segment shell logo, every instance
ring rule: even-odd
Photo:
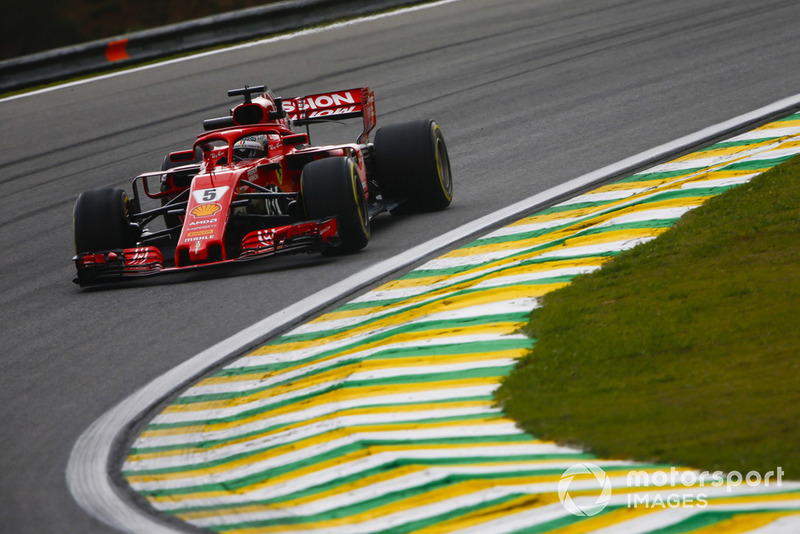
[[[194,217],[207,217],[212,216],[222,210],[222,208],[219,204],[213,203],[199,205],[193,208],[190,212]]]

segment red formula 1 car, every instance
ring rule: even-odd
[[[452,181],[447,150],[440,127],[431,119],[389,125],[376,130],[374,144],[368,138],[376,123],[374,96],[369,87],[281,99],[261,85],[228,91],[230,97],[244,97],[228,116],[207,120],[192,149],[167,154],[160,171],[144,173],[134,178],[132,199],[123,189],[109,188],[85,192],[78,197],[74,210],[76,283],[84,286],[103,281],[261,258],[278,254],[302,252],[347,253],[364,248],[370,237],[370,221],[377,215],[406,205],[415,210],[439,210],[451,204]],[[308,124],[363,117],[363,130],[355,143],[320,146],[309,145]],[[293,130],[297,126],[306,126],[306,132]],[[144,201],[153,205],[143,210]]]

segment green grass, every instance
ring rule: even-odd
[[[569,286],[546,295],[542,307],[533,312],[527,333],[537,340],[536,345],[504,381],[496,396],[506,412],[534,436],[576,446],[602,457],[665,462],[704,469],[764,473],[782,466],[787,478],[800,479],[800,215],[800,158],[795,158],[745,184],[716,197],[684,216],[673,228],[655,240],[625,252],[594,273],[577,277]]]

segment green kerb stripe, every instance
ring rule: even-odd
[[[397,445],[402,442],[355,442],[328,451],[324,453],[242,477],[223,482],[178,488],[150,490],[138,490],[144,496],[176,496],[217,491],[237,491],[249,486],[256,485],[289,473],[333,461],[363,450],[365,446]],[[515,461],[520,462],[541,460],[543,456],[527,454],[523,455],[507,455],[502,458],[494,458],[478,456],[474,457],[466,457],[454,456],[450,458],[399,458],[388,460],[393,468],[409,465],[465,465]],[[486,443],[512,443],[521,440],[517,437],[505,439],[493,436],[485,439]],[[441,440],[432,444],[458,444],[456,441]],[[124,476],[146,475],[148,473],[124,472]],[[280,499],[290,499],[294,497],[290,495]],[[531,439],[528,435],[527,442]],[[382,469],[387,469],[385,464]],[[510,475],[516,476],[515,472]]]
[[[639,229],[671,227],[678,218],[670,219],[625,223],[590,228],[578,232],[572,235],[573,238],[588,235],[594,235],[614,231]],[[481,246],[518,241],[529,239],[556,232],[566,228],[572,227],[581,224],[577,221],[553,228],[518,234],[482,239],[476,241],[471,245],[462,248],[467,249],[473,246]]]
[[[199,425],[210,425],[230,423],[235,423],[259,416],[274,409],[277,405],[272,405],[263,409],[256,409],[241,413],[233,416],[210,419],[201,421],[190,421],[174,423],[152,423],[147,426],[147,430],[161,430],[178,429],[186,427],[195,427]],[[456,402],[462,402],[477,401],[482,402],[493,401],[493,395],[479,395],[475,396],[452,398],[451,399],[425,402],[425,404],[440,404]],[[398,403],[390,405],[402,409],[405,405],[412,406],[416,406],[421,404],[417,401],[405,403]],[[384,407],[388,405],[384,404],[366,404],[359,407],[362,409],[368,409],[372,407]],[[339,413],[340,409],[331,413],[334,414]],[[299,398],[293,399],[296,403]]]
[[[333,382],[330,388],[317,391],[317,395],[337,389],[379,386],[383,385],[387,386],[428,382],[496,376],[506,376],[512,367],[501,365],[494,367],[485,367],[474,369],[467,369],[459,371],[451,371],[447,373],[427,373],[423,375],[416,374],[400,375],[395,377],[366,380],[349,380],[342,382]],[[188,405],[198,403],[224,400],[241,399],[264,392],[301,379],[296,376],[285,381],[277,382],[269,386],[250,390],[184,397],[177,399],[174,405]],[[308,373],[302,377],[309,377],[326,372],[345,365],[338,365]]]
[[[778,158],[765,160],[756,160],[746,161],[739,163],[732,164],[726,167],[725,170],[742,170],[765,171],[786,161],[793,156],[786,156]]]
[[[372,439],[366,438],[358,440],[354,443],[362,448],[370,446],[375,447],[412,444],[421,448],[428,446],[451,445],[472,445],[525,442],[529,443],[532,439],[532,435],[521,433],[513,433],[502,435],[477,435],[443,438],[416,439],[411,442],[405,438],[391,439]],[[320,438],[329,432],[323,432],[316,436],[236,454],[213,461],[182,466],[149,470],[125,471],[124,476],[149,476],[188,472],[192,471],[210,469],[241,461],[279,448],[290,447],[307,439]],[[319,455],[310,458],[327,457],[327,455]]]
[[[301,342],[319,340],[345,333],[354,329],[363,327],[371,323],[384,320],[430,304],[426,301],[415,306],[400,309],[395,312],[379,316],[365,316],[361,322],[336,329],[305,333],[293,335],[289,334],[281,337],[278,344]],[[500,322],[508,322],[527,321],[527,314],[518,312],[499,314],[454,320],[430,321],[416,323],[410,327],[410,331],[447,328],[456,324],[460,326],[466,326],[480,324],[488,324]],[[467,290],[443,296],[433,302],[450,298],[457,294],[464,295],[473,292],[488,291],[484,289]]]
[[[365,426],[374,427],[379,427],[384,425],[393,426],[400,424],[424,425],[429,424],[442,424],[452,422],[470,423],[478,420],[482,420],[489,424],[496,420],[506,418],[503,414],[498,411],[493,413],[477,413],[437,418],[423,417],[416,419],[410,417],[401,421],[389,421],[385,423],[372,423],[350,425],[346,428],[360,428]],[[129,454],[132,455],[149,454],[179,450],[185,451],[186,455],[203,452],[209,449],[232,441],[230,436],[222,439],[201,441],[184,444],[154,447],[141,447],[131,448]],[[245,434],[235,436],[237,441],[251,441],[255,438],[265,436],[282,428],[298,425],[295,423],[285,423],[279,425],[275,425]]]
[[[696,173],[703,169],[702,167],[699,168],[687,169],[672,171],[641,173],[633,175],[627,178],[622,179],[613,183],[630,183],[647,181],[672,179]]]
[[[429,356],[455,355],[531,348],[532,344],[530,340],[525,339],[511,338],[488,342],[463,343],[404,347],[384,349],[358,359],[360,361],[397,358],[415,358]],[[213,377],[223,377],[253,374],[260,374],[279,371],[286,368],[296,367],[299,362],[282,362],[263,366],[229,368],[216,373]]]
[[[691,516],[677,523],[658,529],[650,531],[650,534],[679,534],[691,532],[716,524],[729,519],[735,515],[739,515],[748,513],[748,511],[738,511],[734,512],[728,511],[717,511],[709,510]]]

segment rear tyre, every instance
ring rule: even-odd
[[[340,243],[326,252],[348,253],[362,249],[367,245],[370,235],[370,229],[365,194],[355,163],[351,159],[344,157],[332,157],[308,163],[303,169],[301,177],[301,195],[306,217],[310,219],[319,219],[336,216],[340,239]]]
[[[76,201],[74,209],[74,234],[76,253],[104,251],[128,248],[134,246],[136,237],[128,217],[130,210],[130,200],[124,190],[116,188],[105,188],[82,193]]]
[[[387,199],[399,199],[406,198],[412,208],[428,211],[445,209],[452,202],[453,184],[448,154],[442,131],[435,121],[427,119],[390,125],[380,128],[376,133],[374,144],[375,152],[376,177],[383,197]]]

